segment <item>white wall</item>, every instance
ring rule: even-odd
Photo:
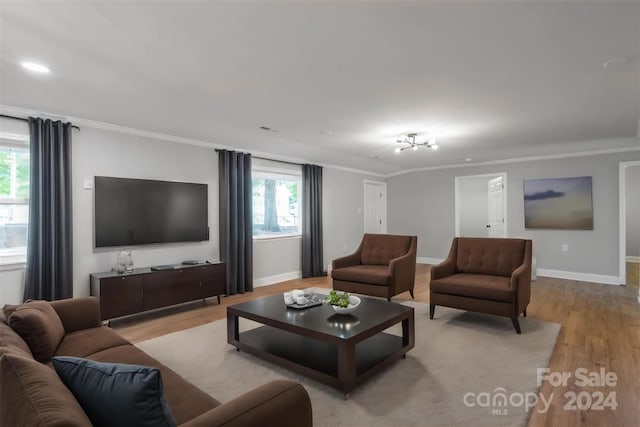
[[[383,182],[386,180],[377,176],[362,174],[335,168],[323,168],[323,222],[324,264],[328,267],[334,259],[353,253],[360,243],[364,232],[364,180],[371,180]]]
[[[126,247],[131,250],[135,268],[156,265],[178,263],[186,259],[215,260],[219,258],[218,241],[218,187],[217,156],[214,149],[184,144],[180,144],[83,127],[81,131],[75,131],[73,137],[73,169],[74,296],[89,295],[89,273],[109,271],[116,261],[116,253],[123,248],[93,248],[93,190],[83,190],[83,180],[92,180],[94,176],[108,176],[201,183],[208,185],[210,240],[205,242],[164,244]]]
[[[413,172],[388,178],[389,210],[389,233],[416,233],[418,237],[418,257],[441,259],[446,256],[455,230],[454,207],[454,176],[507,172],[507,192],[508,236],[530,238],[534,241],[534,255],[537,259],[538,268],[564,272],[574,272],[605,280],[618,280],[618,162],[640,159],[640,152],[623,153],[521,162],[516,163]],[[523,198],[522,179],[562,177],[593,176],[594,230],[528,230],[524,228]],[[561,252],[561,244],[567,244],[570,250],[565,253]]]
[[[92,128],[84,126],[81,131],[74,131],[72,152],[74,273],[74,296],[89,295],[89,273],[108,271],[115,264],[117,252],[123,248],[94,249],[93,244],[93,190],[84,190],[84,180],[93,180],[94,175],[204,183],[209,185],[209,215],[210,237],[209,242],[152,245],[131,247],[135,267],[177,263],[187,259],[214,260],[219,259],[218,237],[218,187],[217,154],[213,148],[176,143]],[[330,264],[332,259],[352,252],[359,244],[363,231],[363,208],[364,179],[383,180],[378,177],[332,168],[323,168],[324,201],[323,211],[325,235],[324,240],[325,264]],[[301,258],[300,237],[254,241],[254,284],[258,286],[301,276]],[[22,300],[24,267],[10,270],[0,270],[0,304],[17,303]],[[253,165],[301,170],[299,166],[254,159]]]
[[[108,248],[94,249],[93,244],[93,190],[83,189],[84,180],[92,181],[94,175],[192,182],[208,184],[210,241],[206,242],[153,245],[128,247],[132,252],[134,267],[139,267],[175,263],[190,259],[211,260],[218,259],[218,209],[217,156],[213,149],[183,144],[179,144],[95,129],[85,126],[79,131],[74,131],[72,142],[73,242],[73,280],[74,296],[85,296],[89,294],[89,273],[108,271],[115,265],[117,251],[124,248]],[[21,302],[24,277],[24,267],[18,270],[0,271],[0,279],[2,290],[0,304]]]
[[[626,197],[626,255],[632,257],[640,257],[640,166],[635,166],[631,167],[627,167],[625,171]]]

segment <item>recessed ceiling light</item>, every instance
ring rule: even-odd
[[[51,72],[49,68],[41,64],[33,62],[27,61],[23,61],[25,62],[21,62],[21,66],[25,69],[29,71],[44,74]]]
[[[471,162],[472,160],[473,159],[469,157],[464,159],[466,163],[467,162]]]

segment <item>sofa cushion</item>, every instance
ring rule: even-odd
[[[31,301],[18,306],[9,318],[9,324],[13,330],[21,336],[30,348],[34,358],[40,362],[45,363],[53,356],[65,333],[61,320],[55,311],[47,301]]]
[[[18,354],[30,358],[34,358],[26,342],[7,324],[3,322],[0,322],[0,354],[5,353]]]
[[[94,425],[107,427],[131,425],[155,427],[176,425],[163,393],[163,385],[160,372],[157,368],[126,364],[103,363],[81,358],[62,356],[51,359],[58,374],[76,398]]]
[[[458,240],[458,246],[456,262],[456,271],[461,273],[484,274],[510,277],[512,273],[523,261],[526,241],[522,239],[508,239],[502,238],[498,239],[486,238],[462,238]]]
[[[90,355],[104,350],[113,347],[129,344],[128,341],[108,327],[98,327],[94,328],[81,330],[65,335],[55,353],[56,356],[72,356],[85,358]]]
[[[388,265],[391,260],[407,254],[410,248],[412,236],[391,235],[365,234],[363,244],[361,256],[361,263],[371,265]]]
[[[91,423],[71,392],[67,389],[54,370],[32,359],[13,355],[7,354],[0,357],[0,397],[0,426],[57,426],[64,427],[85,426],[90,427]]]
[[[430,282],[430,288],[432,292],[481,299],[508,302],[513,302],[513,290],[510,285],[510,278],[501,276],[459,273],[439,279]]]
[[[171,409],[177,424],[181,424],[194,418],[220,405],[218,401],[194,385],[135,346],[130,344],[111,348],[87,357],[92,360],[119,363],[124,363],[156,367],[160,369],[164,385],[165,397]],[[208,373],[205,375],[215,375],[215,373]]]
[[[8,320],[11,315],[16,310],[19,305],[6,304],[3,307],[0,314],[0,322],[8,323]]]
[[[377,285],[390,286],[392,278],[391,278],[388,265],[357,265],[348,267],[332,270],[331,274],[333,279],[337,280],[362,283]]]

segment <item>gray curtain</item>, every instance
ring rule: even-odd
[[[219,233],[220,259],[226,263],[227,281],[226,295],[241,293],[253,290],[252,251],[253,246],[252,225],[252,191],[251,168],[251,155],[234,151],[218,150],[219,188]]]
[[[71,174],[71,140],[72,124],[29,117],[30,140],[30,184],[28,233],[24,299],[34,299],[55,300],[73,297],[72,205]]]
[[[322,198],[322,167],[314,165],[304,164],[302,167],[302,184],[303,188],[302,197],[302,238],[301,242],[302,252],[302,274],[303,278],[324,276],[323,261]]]

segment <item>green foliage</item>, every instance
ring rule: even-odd
[[[29,154],[27,153],[17,153],[17,170],[16,172],[17,180],[16,198],[24,199],[29,198],[30,167]]]
[[[0,153],[0,194],[8,197],[11,193],[11,172],[12,164],[15,157],[16,167],[16,189],[15,198],[24,199],[29,198],[29,172],[30,168],[29,153],[23,152],[13,152],[2,150]]]
[[[328,296],[325,300],[326,303],[344,308],[347,308],[349,304],[349,295],[347,292],[343,292],[340,296],[336,290],[331,290]]]
[[[0,151],[0,195],[10,195],[10,186],[11,176],[10,178],[11,170],[10,157],[11,153],[4,151]]]

